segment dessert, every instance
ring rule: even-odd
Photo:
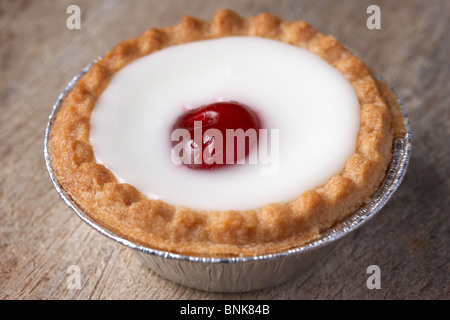
[[[287,22],[265,13],[245,19],[228,10],[220,10],[210,23],[186,16],[179,25],[145,31],[141,37],[122,42],[95,63],[66,96],[54,118],[49,141],[50,162],[59,182],[80,208],[101,225],[129,240],[155,249],[188,255],[216,257],[245,256],[281,252],[313,241],[325,230],[353,213],[370,199],[384,177],[390,161],[393,139],[404,132],[400,109],[390,89],[375,77],[362,61],[331,36],[323,35],[304,22]],[[174,163],[172,151],[179,141],[171,139],[171,131],[189,127],[183,120],[189,112],[204,116],[214,105],[251,109],[247,129],[256,129],[258,141],[245,147],[245,157],[231,157],[236,163],[218,168],[201,163],[196,167]],[[236,111],[231,118],[245,118],[246,112]],[[227,130],[230,125],[227,121],[222,127]],[[201,155],[209,143],[207,138]],[[186,160],[196,160],[189,155]]]

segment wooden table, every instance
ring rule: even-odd
[[[368,1],[251,1],[218,1],[198,0],[182,1],[34,0],[0,1],[0,298],[5,299],[449,299],[449,293],[450,133],[449,78],[450,36],[450,2],[438,0]],[[399,189],[388,204],[373,220],[339,242],[327,260],[315,267],[309,278],[258,291],[236,294],[209,293],[186,288],[164,280],[145,268],[128,249],[98,233],[83,222],[65,205],[53,188],[44,163],[43,142],[45,126],[53,104],[68,81],[93,59],[107,51],[120,40],[140,35],[147,28],[177,24],[185,14],[209,20],[218,8],[230,8],[245,16],[267,11],[287,20],[305,20],[323,32],[333,34],[385,78],[403,100],[412,123],[413,151],[408,173]],[[378,4],[381,10],[381,29],[368,30],[366,8],[373,3]],[[66,23],[69,16],[65,9],[73,3],[81,8],[81,29],[68,30]],[[371,265],[378,265],[381,271],[381,289],[368,290],[366,269]],[[80,269],[81,285],[79,289],[68,287],[68,268],[74,264]]]

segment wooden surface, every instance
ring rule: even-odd
[[[150,1],[6,0],[0,3],[0,299],[449,299],[449,295],[450,131],[449,71],[450,43],[450,2],[438,0],[368,1],[246,1]],[[140,35],[147,28],[175,24],[186,14],[209,20],[218,8],[230,8],[245,16],[267,11],[288,20],[305,20],[323,32],[335,35],[387,81],[403,100],[412,123],[413,151],[407,176],[390,202],[375,218],[352,234],[341,240],[327,260],[316,265],[308,278],[272,288],[240,294],[221,294],[198,291],[177,285],[160,278],[143,266],[128,249],[101,235],[79,219],[63,202],[54,190],[45,167],[43,155],[43,141],[45,126],[53,104],[69,80],[94,58],[104,53],[120,40]],[[366,8],[374,2],[381,7],[381,30],[368,30]],[[71,3],[81,7],[81,30],[68,30],[66,9]],[[381,272],[381,289],[368,290],[366,268],[371,265],[379,265]],[[72,264],[80,267],[81,289],[68,289],[68,269]]]

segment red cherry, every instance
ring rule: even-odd
[[[188,161],[182,161],[183,164],[192,169],[208,170],[244,161],[251,149],[257,142],[261,125],[259,118],[249,107],[237,102],[232,101],[228,102],[217,102],[187,111],[176,120],[172,128],[172,132],[177,129],[183,129],[189,132],[190,139],[172,141],[172,147],[178,146],[182,153],[189,152],[185,156]],[[238,138],[230,136],[227,142],[227,129],[231,129],[234,133],[243,132],[250,133],[254,139],[244,138],[239,145]],[[234,156],[227,158],[227,149],[229,154],[233,151]],[[244,131],[235,131],[240,128]],[[222,137],[217,137],[220,133]],[[176,155],[181,157],[181,153]]]

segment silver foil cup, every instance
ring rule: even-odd
[[[121,237],[95,222],[84,212],[77,205],[66,192],[58,181],[53,171],[48,150],[49,135],[52,129],[52,121],[66,94],[72,89],[75,84],[91,67],[95,60],[71,80],[58,98],[54,105],[47,124],[44,143],[44,153],[46,165],[55,189],[66,204],[85,222],[102,234],[133,250],[143,263],[161,277],[185,286],[206,291],[217,292],[242,292],[265,288],[281,284],[293,279],[306,276],[310,273],[312,265],[315,261],[325,259],[335,242],[361,226],[378,213],[391,197],[398,187],[406,173],[411,151],[411,132],[409,120],[402,102],[398,99],[402,112],[406,129],[405,135],[395,140],[393,147],[393,157],[386,175],[379,189],[368,204],[340,223],[323,233],[319,239],[303,246],[279,253],[247,257],[213,258],[182,255],[153,249],[145,246],[139,245]]]

